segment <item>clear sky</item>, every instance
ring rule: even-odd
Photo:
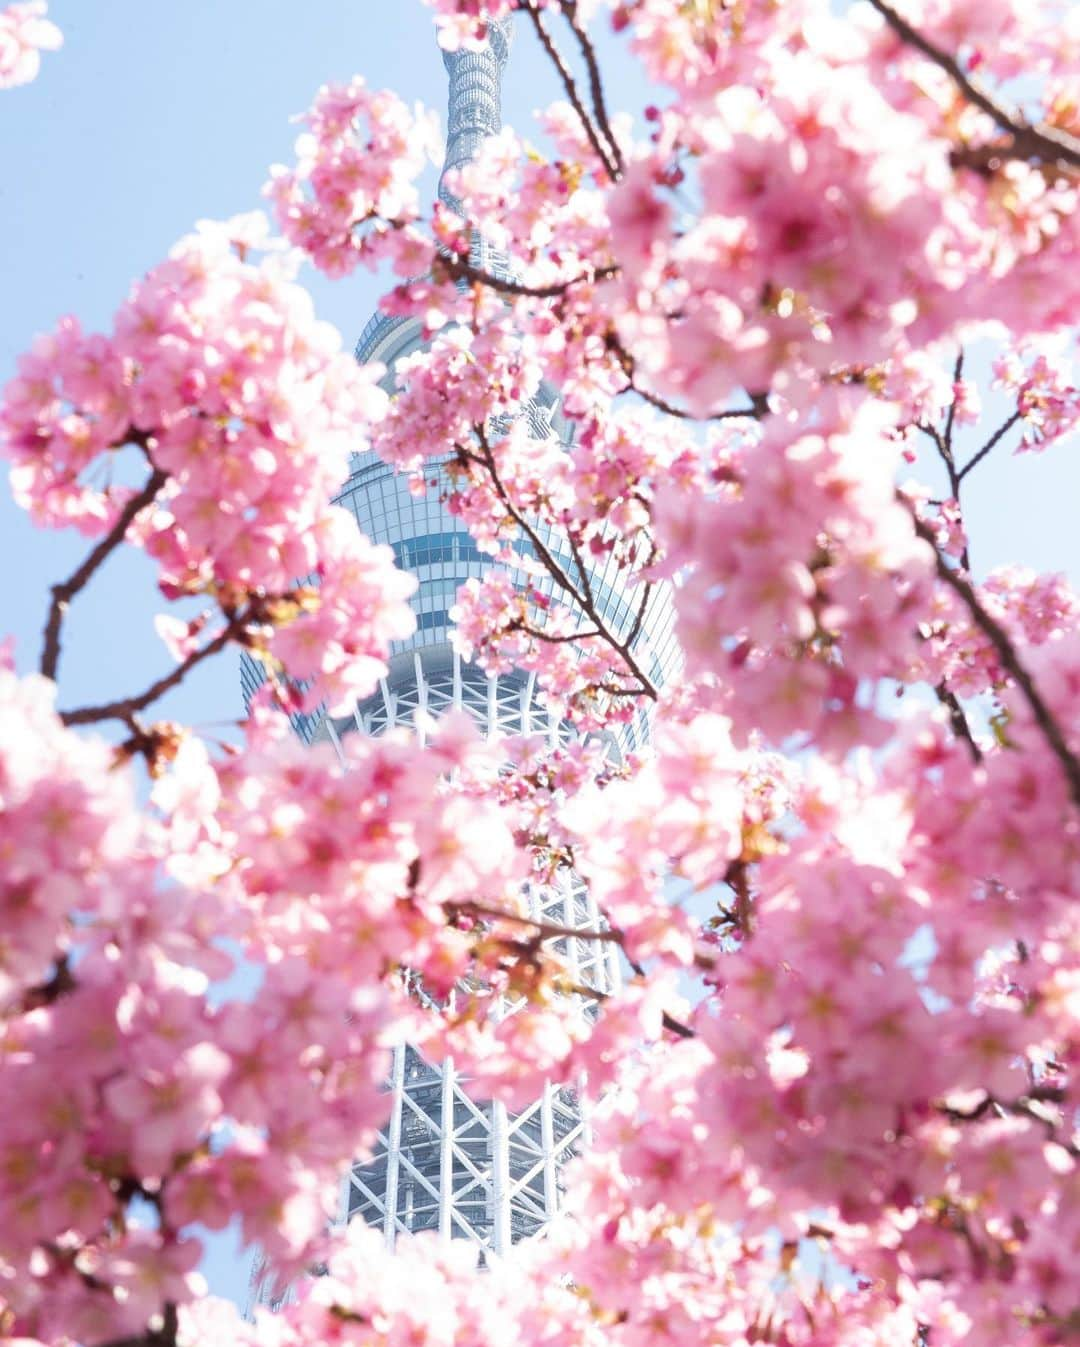
[[[289,160],[297,129],[289,118],[307,108],[319,84],[361,73],[371,82],[443,110],[446,82],[426,9],[416,0],[52,0],[50,14],[65,32],[65,48],[46,56],[35,84],[0,94],[0,382],[12,376],[17,355],[64,313],[76,313],[88,329],[106,326],[129,285],[201,218],[222,218],[257,207],[270,163]],[[1080,480],[1074,443],[1037,457],[994,456],[971,478],[967,501],[977,571],[1013,559],[1042,569],[1080,571],[1077,514]],[[61,673],[63,706],[139,690],[168,669],[168,658],[149,625],[161,605],[138,558],[114,558],[72,612]],[[68,574],[87,549],[84,540],[34,530],[4,493],[0,491],[0,637],[14,633],[20,670],[36,666],[49,585]],[[225,656],[202,669],[163,706],[166,712],[203,726],[235,719],[241,709],[236,661]],[[554,77],[522,23],[512,56],[504,96],[504,118],[528,135],[532,111],[558,95]],[[377,301],[377,282],[365,275],[331,285],[309,275],[321,315],[337,324],[350,347]],[[612,106],[638,110],[651,99],[616,44],[604,42]],[[243,1298],[244,1264],[217,1247],[206,1268],[217,1291]]]

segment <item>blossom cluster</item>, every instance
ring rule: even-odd
[[[889,417],[867,400],[849,409],[841,393],[822,397],[814,424],[806,427],[776,420],[738,454],[717,493],[690,498],[677,486],[664,488],[656,500],[655,525],[664,553],[663,570],[684,569],[687,573],[676,595],[679,627],[690,673],[717,674],[739,733],[761,732],[778,744],[800,731],[821,750],[842,752],[883,732],[864,696],[883,678],[909,680],[917,669],[918,624],[932,603],[933,565],[930,549],[915,533],[911,511],[896,494],[897,447],[885,433]]]
[[[142,547],[158,565],[158,583],[165,597],[205,596],[229,634],[308,687],[307,699],[345,705],[374,687],[391,640],[410,634],[414,621],[405,601],[414,583],[394,571],[390,550],[373,547],[328,500],[346,476],[349,453],[386,407],[373,370],[361,370],[340,351],[337,331],[315,318],[310,299],[272,251],[258,264],[242,257],[264,242],[265,220],[257,215],[204,229],[180,242],[169,257],[137,284],[117,314],[111,335],[84,333],[76,319],[66,319],[22,358],[0,408],[0,446],[11,461],[15,497],[42,526],[74,526],[90,537],[109,533],[133,501],[144,503],[126,530],[126,541]],[[99,471],[126,446],[152,470],[145,496]]]
[[[62,46],[62,34],[55,24],[46,18],[47,4],[42,0],[22,0],[4,7],[0,12],[0,90],[31,82],[37,76],[40,66],[40,52],[54,50]]]
[[[219,1229],[235,1219],[280,1272],[296,1275],[321,1249],[343,1167],[370,1145],[386,1111],[387,1048],[410,1022],[422,1042],[425,1018],[408,998],[400,969],[422,977],[429,997],[485,975],[483,932],[458,927],[447,915],[477,905],[512,911],[528,862],[514,841],[513,814],[448,789],[446,773],[457,772],[474,784],[496,775],[498,760],[467,725],[444,724],[423,750],[408,740],[353,741],[345,764],[330,750],[305,750],[278,715],[257,714],[245,749],[215,764],[199,741],[186,737],[153,788],[150,812],[136,809],[130,764],[119,766],[116,750],[64,728],[52,708],[52,683],[0,672],[0,842],[5,930],[2,972],[3,1089],[24,1102],[0,1131],[1,1299],[6,1321],[45,1341],[68,1336],[91,1342],[139,1333],[163,1306],[200,1295],[198,1227]]]
[[[431,249],[416,232],[405,228],[418,214],[419,200],[415,182],[428,160],[434,129],[429,115],[411,112],[399,98],[387,91],[370,91],[359,77],[346,86],[324,86],[305,119],[308,129],[296,144],[297,162],[295,170],[276,165],[266,190],[285,238],[310,254],[317,266],[331,276],[344,276],[362,262],[370,266],[391,256],[407,276],[430,264]],[[366,143],[361,143],[356,129],[362,120]],[[372,226],[366,233],[357,229],[370,221]]]

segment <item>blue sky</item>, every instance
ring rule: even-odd
[[[76,313],[88,329],[105,326],[129,285],[201,218],[220,218],[257,207],[270,163],[289,160],[297,129],[289,117],[306,109],[320,83],[361,73],[373,84],[444,109],[445,78],[427,12],[418,0],[153,0],[53,0],[49,12],[66,33],[62,51],[45,55],[37,83],[0,95],[0,255],[4,262],[0,309],[0,382],[12,376],[17,355],[64,313]],[[1080,494],[1075,445],[1018,460],[1000,452],[972,477],[966,494],[977,571],[1012,559],[1046,570],[1080,570],[1076,515]],[[151,618],[162,606],[138,557],[114,558],[75,608],[68,625],[61,679],[63,706],[137,690],[168,669],[168,657],[152,632]],[[6,580],[0,605],[0,636],[15,634],[19,669],[36,666],[49,585],[68,574],[86,550],[83,540],[35,530],[2,492],[0,496],[0,564]],[[236,718],[241,708],[236,661],[227,656],[204,668],[163,705],[166,712],[206,727]],[[557,95],[557,86],[530,33],[521,25],[507,78],[504,117],[527,135],[533,110]],[[321,315],[337,325],[350,347],[377,301],[377,281],[365,275],[331,285],[309,275]],[[616,45],[605,41],[611,105],[639,110],[650,99]],[[244,1265],[218,1243],[206,1267],[216,1290],[243,1298]]]

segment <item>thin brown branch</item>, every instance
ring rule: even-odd
[[[76,983],[71,970],[70,959],[68,953],[57,956],[52,972],[47,980],[27,990],[23,995],[20,1008],[25,1013],[52,1004],[75,989]]]
[[[567,541],[579,578],[583,591],[590,603],[595,603],[595,597],[593,593],[591,581],[583,560],[578,542],[571,530],[567,529],[566,535]]]
[[[1012,1100],[1003,1100],[988,1092],[978,1103],[969,1109],[958,1109],[943,1103],[936,1104],[937,1112],[952,1122],[963,1123],[979,1122],[990,1116],[999,1118],[1009,1116],[1026,1118],[1040,1125],[1046,1131],[1047,1139],[1059,1145],[1074,1157],[1080,1155],[1080,1147],[1059,1132],[1063,1122],[1036,1107],[1041,1103],[1061,1103],[1061,1094],[1057,1091],[1045,1091],[1036,1087],[1019,1098]]]
[[[113,551],[121,544],[129,527],[139,513],[151,503],[167,480],[167,473],[155,468],[141,490],[128,501],[119,514],[113,526],[92,550],[69,579],[52,587],[50,607],[45,627],[40,672],[55,681],[60,658],[62,625],[70,602],[87,584]]]
[[[960,599],[975,623],[991,643],[1003,668],[1013,679],[1027,704],[1038,727],[1060,764],[1074,805],[1080,808],[1080,761],[1068,746],[1064,734],[1020,658],[1007,632],[983,607],[971,583],[961,574],[950,566],[937,548],[931,528],[920,519],[911,504],[898,492],[897,498],[911,514],[915,531],[933,550],[937,575]]]
[[[696,1032],[693,1028],[678,1020],[664,1010],[662,1014],[662,1024],[665,1029],[678,1037],[686,1039],[692,1039],[697,1037]],[[569,993],[602,1003],[612,998],[611,994],[596,988],[574,983],[566,985],[566,989]]]
[[[643,585],[642,595],[637,607],[631,628],[625,639],[631,645],[636,639],[642,628],[644,618],[653,589],[652,581],[646,581]],[[655,555],[655,547],[652,554]]]
[[[523,513],[513,502],[499,476],[493,453],[483,426],[476,426],[475,430],[482,450],[481,455],[469,455],[474,459],[478,457],[489,476],[493,487],[509,516],[531,542],[539,558],[553,579],[574,601],[597,628],[597,634],[620,656],[630,672],[639,682],[640,688],[634,690],[636,696],[643,694],[655,701],[658,697],[658,690],[641,668],[627,641],[620,641],[607,625],[599,612],[587,583],[583,593],[573,582]]]
[[[551,551],[540,537],[538,532],[514,504],[499,477],[492,450],[483,425],[476,425],[474,429],[482,449],[482,454],[467,453],[467,457],[478,464],[486,471],[499,498],[511,519],[524,532],[547,571],[561,588],[572,597],[577,604],[584,608],[583,598]]]
[[[646,694],[655,698],[656,694],[652,687],[651,683],[632,687],[621,686],[604,683],[597,685],[599,690],[603,692],[608,696],[614,698],[636,698]]]
[[[962,378],[965,356],[962,345],[958,350],[953,372],[953,395],[948,408],[944,432],[944,443],[950,464],[954,462],[953,447],[953,434],[957,404],[956,386]]]
[[[958,473],[957,478],[958,483],[962,482],[967,476],[992,450],[1001,440],[1022,418],[1022,412],[1018,409],[1005,421],[991,437]]]
[[[951,728],[955,736],[965,743],[975,764],[982,762],[983,754],[974,737],[960,701],[943,680],[934,686],[935,695],[948,714]]]
[[[439,255],[433,266],[433,275],[437,281],[441,270],[454,280],[465,280],[488,287],[497,292],[514,296],[542,299],[562,297],[571,288],[580,284],[609,279],[618,274],[618,266],[607,266],[584,272],[577,276],[543,286],[531,286],[507,277],[502,277],[474,266],[463,258]]]
[[[553,634],[532,626],[524,622],[512,624],[512,629],[520,630],[532,637],[550,644],[571,644],[594,638],[600,637],[601,633],[596,629],[569,633]]]
[[[950,498],[960,507],[960,477],[957,472],[952,446],[952,426],[956,404],[954,399],[949,408],[944,434],[934,426],[927,423],[917,423],[916,428],[934,443],[947,472]],[[970,571],[970,557],[966,539],[960,556],[963,569]],[[957,370],[961,367],[963,353],[957,363]],[[931,502],[940,505],[944,502]]]
[[[561,10],[575,36],[589,76],[590,95],[595,123],[610,150],[617,174],[621,174],[623,169],[623,157],[608,114],[600,69],[594,46],[578,17],[576,0],[561,0]]]
[[[870,0],[871,4],[900,38],[948,74],[967,101],[988,115],[1004,131],[1012,137],[1012,147],[998,151],[1004,157],[1042,160],[1062,166],[1080,168],[1080,140],[1065,131],[1045,123],[1030,125],[1017,113],[1009,111],[994,99],[980,83],[963,70],[956,59],[938,47],[912,26],[884,0]]]
[[[769,414],[767,393],[749,393],[751,406],[747,408],[735,408],[699,417],[639,385],[635,380],[635,363],[632,356],[613,336],[609,336],[607,345],[615,355],[628,382],[628,390],[636,394],[653,407],[678,419],[712,421],[746,418],[761,420]]]
[[[60,713],[61,721],[68,726],[90,724],[117,718],[128,724],[134,716],[180,683],[192,669],[224,648],[236,633],[239,623],[233,621],[209,643],[186,657],[175,669],[152,684],[142,693],[120,700],[92,707],[85,707]]]
[[[523,6],[531,21],[543,48],[556,69],[568,98],[581,123],[587,138],[608,177],[614,182],[619,176],[619,167],[612,159],[609,151],[602,142],[598,131],[583,102],[574,77],[544,24],[538,8],[531,0],[525,0]]]
[[[570,927],[560,924],[537,920],[533,917],[472,901],[453,904],[454,909],[478,916],[507,922],[528,927],[535,931],[540,939],[571,938],[611,943],[622,943],[623,933],[614,928],[596,929]]]

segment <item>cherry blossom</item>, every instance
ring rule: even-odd
[[[0,13],[0,90],[31,82],[37,76],[40,66],[40,52],[55,50],[62,46],[63,38],[58,27],[46,18],[47,4],[42,0],[23,0],[7,5]]]
[[[431,115],[357,79],[318,91],[290,165],[273,168],[266,192],[281,240],[259,213],[200,226],[132,288],[107,331],[88,334],[72,316],[30,346],[0,403],[0,437],[16,499],[41,527],[75,529],[90,550],[51,594],[39,673],[19,675],[31,653],[0,643],[0,1086],[12,1106],[0,1120],[0,1328],[13,1342],[111,1344],[501,1343],[509,1347],[702,1347],[744,1342],[1046,1347],[1076,1335],[1080,1254],[1076,1069],[1080,1046],[1080,641],[1070,580],[1016,563],[985,569],[969,479],[991,453],[1068,448],[1076,429],[1077,113],[1068,82],[1080,28],[1063,7],[875,0],[842,15],[826,4],[431,0],[443,48],[476,47],[511,13],[540,41],[566,97],[540,114],[545,149],[509,129],[489,138],[429,205],[419,184],[434,141]],[[339,1175],[375,1146],[391,1049],[405,1042],[464,1071],[476,1096],[521,1110],[551,1085],[587,1100],[592,1145],[565,1170],[565,1207],[545,1235],[479,1267],[468,1245],[336,1226]],[[551,733],[486,739],[463,713],[369,738],[347,727],[414,626],[411,579],[331,501],[363,451],[443,502],[483,558],[452,605],[456,656],[490,674],[527,674],[549,710]],[[154,624],[172,663],[158,683],[97,706],[70,706],[61,667],[67,609],[122,546],[147,554],[166,606]],[[303,257],[334,278],[363,265],[391,273],[381,312],[410,324],[418,342],[392,371],[351,361],[296,279]],[[223,745],[151,709],[194,668],[232,645],[263,670],[234,742]],[[202,1233],[235,1224],[288,1302],[250,1322],[204,1293]],[[56,45],[41,4],[0,14],[0,84],[33,77],[37,52],[5,44]],[[607,27],[641,71],[641,106],[609,109],[598,32]],[[579,886],[599,914],[587,931],[540,917],[530,897],[547,885]],[[581,974],[570,940],[622,961],[618,988]],[[302,744],[288,718],[319,730]]]

